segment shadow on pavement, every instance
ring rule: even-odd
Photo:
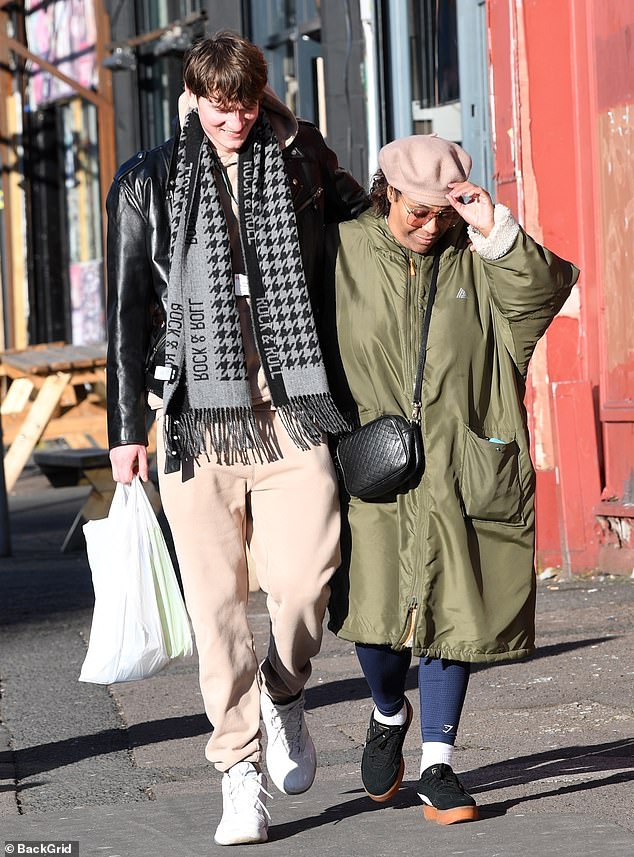
[[[328,705],[364,699],[369,699],[370,695],[367,683],[363,677],[349,678],[317,685],[306,689],[306,710],[310,710]],[[546,646],[539,647],[535,654],[529,658],[501,664],[486,664],[476,663],[472,664],[472,673],[495,667],[503,666],[507,668],[512,668],[531,661],[554,656],[618,639],[618,635],[612,635],[575,640]],[[407,690],[417,689],[417,662],[408,671],[406,686]]]
[[[634,738],[603,744],[565,747],[511,759],[472,770],[460,775],[470,792],[475,795],[494,789],[522,786],[543,780],[585,777],[581,782],[568,783],[550,790],[494,803],[481,805],[482,812],[489,815],[502,815],[515,805],[548,797],[586,791],[596,788],[624,782],[634,781]],[[597,778],[592,775],[615,771],[611,776]]]
[[[126,728],[105,730],[93,734],[0,753],[0,765],[14,765],[19,780],[25,777],[55,769],[78,762],[84,759],[119,751],[132,749],[165,741],[196,737],[210,732],[211,728],[205,714],[168,718],[136,724]]]
[[[611,776],[589,780],[549,790],[504,801],[500,801],[489,804],[479,804],[479,809],[482,816],[492,817],[505,815],[509,810],[518,805],[551,797],[588,791],[592,789],[634,781],[634,771],[622,771]],[[475,793],[475,789],[470,790]]]
[[[329,807],[317,814],[292,821],[279,824],[273,824],[269,830],[269,842],[279,841],[322,826],[335,824],[345,819],[379,811],[409,809],[415,806],[421,806],[420,800],[414,789],[402,788],[394,799],[387,803],[380,803],[373,801],[360,789],[343,794],[359,794],[360,796]]]
[[[577,777],[587,775],[587,779],[544,792],[481,806],[485,814],[503,814],[517,804],[555,795],[582,791],[602,786],[634,780],[632,761],[634,750],[634,738],[602,744],[566,747],[510,759],[468,771],[461,775],[469,791],[475,795],[495,789],[524,785],[551,778]],[[199,714],[144,722],[124,729],[111,729],[71,739],[0,753],[0,764],[14,765],[18,780],[80,761],[87,758],[162,742],[199,736],[211,731],[206,715]],[[314,819],[314,826],[332,822],[333,813],[346,817],[353,814],[375,810],[381,806],[364,797],[332,808]],[[396,809],[417,805],[418,799],[414,791],[405,789],[389,807]],[[594,773],[616,772],[609,778],[591,778]],[[298,831],[294,827],[280,838]],[[311,819],[304,819],[301,824],[309,823]]]

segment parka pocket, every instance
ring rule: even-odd
[[[513,524],[522,524],[522,493],[519,460],[519,446],[514,438],[508,442],[502,442],[497,439],[491,440],[479,436],[465,425],[464,430],[464,442],[461,478],[461,492],[466,516],[479,520]]]

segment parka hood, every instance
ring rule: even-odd
[[[298,133],[298,121],[292,112],[277,96],[268,85],[265,89],[262,102],[262,106],[266,111],[281,148],[283,149],[287,148],[291,145]]]

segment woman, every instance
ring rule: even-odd
[[[433,261],[439,256],[436,294],[432,307],[422,391],[421,425],[426,468],[418,486],[376,502],[350,498],[347,512],[348,534],[344,562],[335,579],[330,626],[344,639],[353,641],[374,702],[361,768],[363,785],[372,799],[386,801],[398,790],[404,773],[403,744],[413,713],[405,694],[405,682],[412,655],[419,657],[419,683],[423,745],[418,788],[426,818],[444,824],[477,819],[477,806],[451,769],[453,748],[472,663],[514,660],[530,654],[534,647],[534,482],[523,397],[528,363],[535,346],[566,299],[579,272],[526,235],[503,204],[494,206],[487,191],[468,181],[472,158],[459,146],[433,135],[402,138],[382,148],[371,194],[373,208],[341,227],[336,272],[337,332],[342,368],[362,425],[383,414],[409,415]]]

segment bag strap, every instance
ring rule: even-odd
[[[440,253],[436,253],[434,260],[430,284],[424,319],[416,378],[414,388],[412,404],[412,412],[411,421],[418,424],[420,423],[420,413],[422,405],[421,398],[423,374],[426,360],[426,351],[433,304],[436,293],[440,259]]]

